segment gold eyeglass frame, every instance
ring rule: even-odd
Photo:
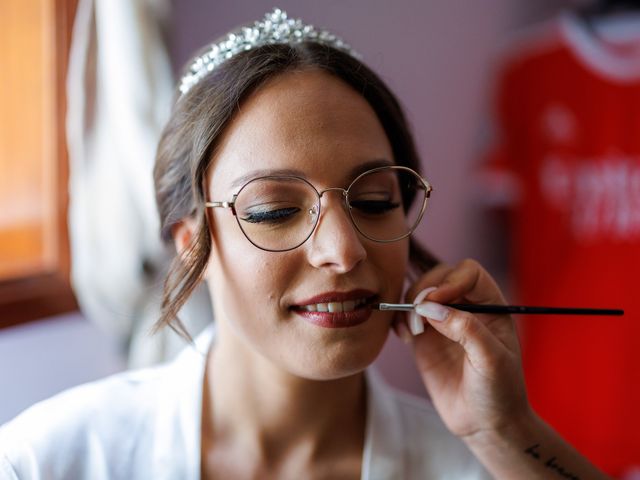
[[[319,222],[322,207],[321,200],[324,193],[331,191],[337,191],[341,192],[350,220],[356,231],[369,240],[379,243],[392,243],[403,239],[411,235],[420,223],[426,210],[427,204],[433,190],[431,184],[414,170],[404,166],[391,165],[374,168],[366,171],[358,175],[349,185],[346,189],[338,187],[327,188],[320,191],[306,179],[301,177],[290,175],[270,175],[253,178],[243,185],[233,196],[231,201],[208,201],[203,205],[208,208],[227,208],[231,209],[240,229],[249,242],[261,250],[272,252],[284,252],[293,250],[299,247],[303,244],[312,236],[316,229]],[[262,179],[293,179],[300,180],[309,185],[317,195],[317,203],[313,206],[317,207],[316,218],[314,224],[309,233],[303,240],[293,247],[285,249],[271,249],[265,248],[255,243],[247,234],[243,228],[235,209],[235,203],[237,198],[245,187],[253,182]],[[349,189],[360,179],[365,176],[383,170],[396,170],[409,172],[417,177],[420,181],[420,188],[424,190],[425,194],[418,216],[414,224],[406,234],[389,240],[380,240],[372,238],[362,231],[353,217],[352,208],[349,204],[348,199]]]

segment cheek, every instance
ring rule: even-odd
[[[255,251],[242,256],[236,263],[236,269],[242,276],[241,284],[243,289],[241,296],[249,303],[254,304],[256,309],[274,309],[280,307],[280,298],[287,287],[288,271],[284,262],[274,261],[277,254],[261,251],[252,246]]]
[[[208,278],[210,282],[211,292],[217,317],[221,315],[229,320],[231,324],[237,324],[244,330],[259,329],[268,324],[269,317],[279,314],[280,299],[288,284],[288,279],[294,277],[292,271],[295,265],[300,266],[299,262],[286,261],[287,254],[268,252],[258,249],[246,239],[236,224],[221,221],[218,228],[213,228],[212,240],[213,246]]]
[[[377,244],[374,248],[370,250],[369,258],[376,267],[376,273],[381,280],[384,299],[390,302],[396,302],[400,300],[404,286],[409,262],[409,240],[388,244]]]
[[[212,280],[215,286],[214,290],[219,302],[229,307],[234,304],[234,311],[240,308],[246,312],[254,309],[258,309],[266,303],[277,302],[280,283],[280,266],[271,261],[269,252],[259,250],[241,237],[231,247],[219,249],[216,253],[215,265],[212,269]]]
[[[316,357],[309,362],[304,361],[312,347],[308,339],[301,334],[299,326],[291,322],[290,314],[282,303],[283,297],[299,277],[301,262],[293,253],[275,253],[262,251],[245,241],[246,245],[236,244],[231,248],[219,252],[218,263],[211,278],[211,287],[216,321],[223,323],[222,330],[234,333],[218,340],[235,342],[236,338],[249,351],[256,353],[287,371],[296,372],[304,376],[309,367],[296,371],[297,364],[313,365]]]

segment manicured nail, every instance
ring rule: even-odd
[[[421,304],[420,304],[415,307],[415,312],[420,315],[436,321],[444,321],[449,314],[449,308],[437,303],[431,302],[426,302]]]
[[[412,341],[412,335],[407,326],[404,322],[399,322],[397,326],[398,334],[405,344],[410,344]]]
[[[424,332],[424,324],[422,320],[419,315],[410,315],[409,322],[409,329],[414,336],[416,336]]]
[[[417,294],[413,301],[414,304],[418,304],[422,302],[429,294],[436,290],[437,290],[438,287],[434,286],[433,287],[429,287],[422,290]]]
[[[424,324],[422,319],[419,315],[412,311],[409,316],[409,328],[411,332],[414,336],[418,335],[424,332]],[[429,294],[438,288],[434,286],[435,287],[429,287],[424,289],[417,294],[414,300],[414,304],[422,302]]]

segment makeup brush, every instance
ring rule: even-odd
[[[473,313],[496,314],[543,314],[566,315],[593,315],[620,316],[624,315],[624,310],[618,309],[604,309],[561,307],[525,306],[508,305],[474,304],[447,304],[446,306],[459,310]],[[372,305],[372,308],[380,310],[403,311],[413,311],[416,305],[412,304],[379,303]]]

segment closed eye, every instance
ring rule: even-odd
[[[281,208],[272,210],[266,210],[250,212],[246,212],[245,216],[241,217],[241,220],[251,223],[269,223],[271,224],[282,223],[290,219],[294,215],[300,211],[301,209],[297,207],[289,207],[285,208]]]
[[[400,203],[387,200],[356,200],[350,202],[350,207],[353,209],[357,209],[360,213],[372,215],[380,215],[396,209],[400,207]]]

